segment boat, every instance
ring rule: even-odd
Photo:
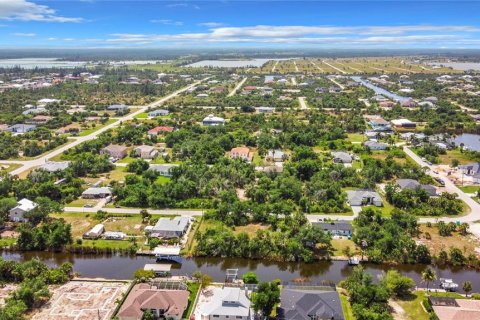
[[[440,287],[445,290],[448,291],[457,291],[459,285],[456,283],[451,279],[444,278],[440,278],[440,283],[441,281]]]
[[[348,265],[355,266],[360,264],[360,262],[358,258],[356,257],[350,257],[348,260]]]
[[[162,261],[172,261],[181,264],[182,262],[182,258],[180,254],[180,247],[164,247],[158,246],[152,251],[155,255],[157,262]]]

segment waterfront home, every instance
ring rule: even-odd
[[[458,166],[458,169],[461,170],[462,174],[472,178],[473,183],[480,183],[480,162],[474,162],[476,163],[472,163]]]
[[[111,196],[112,196],[112,194],[111,190],[107,187],[92,187],[85,190],[82,194],[82,198],[87,199],[94,199],[105,198]]]
[[[112,144],[100,150],[100,154],[106,154],[113,158],[117,159],[121,159],[127,156],[128,150],[127,146],[117,145]]]
[[[372,116],[368,115],[364,117],[367,120],[373,131],[392,131],[391,126],[389,122],[380,116],[374,115]]]
[[[411,190],[415,190],[418,188],[420,188],[424,190],[431,196],[436,196],[437,194],[435,186],[431,185],[421,185],[417,180],[409,179],[397,179],[396,184],[401,190],[409,189]]]
[[[39,168],[46,171],[51,172],[63,171],[69,167],[70,163],[69,161],[63,161],[59,162],[51,161],[47,161],[46,163],[42,164]]]
[[[149,130],[147,133],[147,134],[150,138],[156,136],[161,133],[169,133],[174,131],[174,127],[166,126],[158,126],[154,128]]]
[[[148,112],[148,117],[152,117],[150,118],[162,116],[167,116],[169,115],[169,111],[164,109],[159,109],[152,111]]]
[[[305,289],[301,287],[296,288],[292,286],[282,289],[280,300],[280,305],[277,309],[277,319],[288,320],[310,320],[314,319],[343,320],[345,319],[339,294],[337,291],[321,289],[316,290],[311,288]]]
[[[185,234],[189,227],[191,222],[191,218],[187,216],[178,216],[171,219],[169,218],[160,218],[154,226],[146,227],[144,232],[148,233],[151,237],[170,238],[180,238]]]
[[[351,206],[374,205],[379,207],[382,206],[382,199],[380,195],[376,192],[371,190],[365,189],[358,190],[350,190],[346,191],[347,193],[347,199],[348,197],[347,203]]]
[[[212,114],[209,115],[203,119],[203,125],[206,126],[213,126],[224,125],[225,121],[225,119],[220,117],[217,117]]]
[[[333,158],[333,162],[335,163],[339,163],[348,164],[352,163],[353,159],[351,155],[349,153],[341,151],[332,151],[331,154]]]
[[[251,302],[247,295],[247,290],[237,287],[208,287],[211,295],[209,298],[209,302],[205,304],[200,312],[200,320],[227,320],[231,319],[240,320],[250,320],[253,314],[251,307]]]
[[[143,159],[153,159],[157,157],[158,156],[158,152],[153,146],[145,145],[140,145],[142,146],[137,146],[134,150],[135,155],[142,158]]]
[[[25,214],[31,211],[37,207],[37,204],[29,199],[24,198],[17,202],[17,205],[13,208],[9,210],[9,220],[15,222],[27,222],[28,220],[29,219],[25,218]]]
[[[371,150],[375,150],[379,151],[386,150],[388,146],[387,144],[375,141],[372,141],[370,140],[363,143],[364,146],[369,148]]]
[[[436,315],[439,320],[461,320],[480,319],[480,301],[476,300],[462,299],[457,299],[450,297],[441,297],[429,296],[428,301]]]
[[[185,290],[170,290],[160,289],[147,283],[140,283],[135,285],[129,293],[118,312],[117,317],[120,320],[138,320],[142,319],[144,314],[147,310],[151,311],[156,319],[165,319],[180,320],[188,305],[189,291]]]
[[[324,231],[329,233],[334,236],[347,236],[347,237],[352,235],[353,229],[351,222],[347,221],[333,221],[331,222],[312,222],[312,226],[320,228]]]
[[[177,166],[179,165],[171,164],[152,164],[149,169],[154,171],[158,173],[159,175],[167,177],[171,177],[172,175],[172,171],[171,173],[172,168]]]
[[[242,146],[244,147],[240,147],[232,148],[230,152],[229,153],[230,158],[235,159],[242,159],[248,162],[251,162],[253,158],[253,154],[248,147]]]
[[[91,229],[82,235],[83,239],[96,239],[100,238],[103,233],[105,229],[103,224],[98,224],[91,228]]]

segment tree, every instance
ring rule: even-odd
[[[149,309],[145,311],[142,317],[142,320],[155,320],[157,319],[153,313],[152,310]]]
[[[151,270],[137,269],[134,274],[135,279],[150,279],[155,277],[155,275],[154,271]]]
[[[242,278],[244,283],[247,284],[257,284],[258,282],[257,275],[253,272],[248,272],[244,274]]]
[[[436,273],[432,268],[428,267],[422,272],[422,281],[426,283],[427,285],[427,293],[429,290],[429,283],[435,281],[437,277],[436,274]]]
[[[263,282],[258,285],[256,294],[253,297],[252,301],[255,312],[261,312],[262,315],[266,317],[270,316],[274,306],[280,302],[280,290],[278,281],[273,281],[271,282]]]
[[[200,283],[203,289],[207,287],[211,284],[213,280],[211,276],[207,274],[203,274],[200,279]]]
[[[391,291],[393,295],[400,298],[409,296],[416,285],[414,280],[406,276],[402,276],[398,271],[394,270],[389,270],[383,280],[387,288]]]
[[[472,283],[469,281],[465,281],[463,284],[463,289],[465,293],[466,298],[467,297],[469,292],[472,291],[473,287],[472,289]]]
[[[452,158],[451,165],[453,168],[458,167],[460,163],[458,159],[454,158],[453,160]]]

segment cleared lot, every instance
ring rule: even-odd
[[[52,319],[61,320],[89,320],[93,319],[106,320],[111,318],[116,306],[116,300],[121,298],[123,293],[125,293],[128,287],[128,283],[122,282],[100,282],[78,281],[72,281],[64,285],[51,289],[53,295],[49,302],[43,307],[31,318],[38,320],[48,320]]]

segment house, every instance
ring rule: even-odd
[[[166,126],[158,126],[154,128],[149,130],[146,134],[150,137],[156,136],[155,137],[160,133],[169,133],[174,131],[174,127]]]
[[[420,141],[425,139],[426,137],[427,136],[423,133],[405,132],[407,133],[401,133],[400,136],[403,139],[408,141],[415,140]]]
[[[96,239],[100,238],[103,233],[105,229],[103,224],[97,224],[95,226],[85,233],[84,233],[82,237],[85,239]]]
[[[206,126],[213,126],[224,125],[225,121],[225,119],[220,117],[217,117],[212,114],[209,115],[203,119],[203,125]]]
[[[115,104],[107,107],[107,110],[111,111],[120,112],[124,111],[128,111],[129,107],[127,105],[121,104]]]
[[[37,204],[34,202],[29,200],[29,199],[24,198],[17,202],[17,206],[16,206],[9,211],[9,220],[10,220],[14,222],[26,222],[29,220],[24,215],[37,207]]]
[[[108,231],[103,234],[103,235],[106,240],[122,240],[126,238],[126,234],[122,232],[118,232]]]
[[[127,156],[128,150],[127,146],[117,145],[112,144],[100,150],[100,154],[106,154],[116,159],[121,159]]]
[[[170,238],[180,238],[185,234],[189,227],[191,222],[191,218],[187,216],[177,216],[172,219],[168,218],[160,218],[154,226],[144,230],[147,232],[153,237]]]
[[[171,164],[152,164],[149,169],[157,172],[159,175],[167,177],[171,177],[172,175],[172,171],[171,173],[172,168],[176,167],[179,165]]]
[[[345,320],[344,316],[339,293],[333,290],[329,291],[310,289],[303,289],[292,286],[282,289],[280,300],[280,305],[277,309],[277,319],[286,320],[319,320],[323,319],[327,320]]]
[[[402,190],[408,189],[413,190],[417,190],[415,189],[420,188],[424,190],[431,196],[436,196],[437,194],[435,186],[431,185],[421,185],[418,181],[411,179],[399,179],[396,181],[396,185]]]
[[[471,177],[473,182],[476,183],[480,183],[480,162],[474,162],[476,163],[472,163],[458,166],[458,169],[460,169],[464,175]]]
[[[389,122],[381,117],[382,116],[365,116],[366,120],[368,120],[368,124],[371,126],[373,131],[392,131],[391,126]]]
[[[120,320],[138,320],[142,319],[144,313],[148,310],[151,310],[156,319],[165,319],[180,320],[188,305],[189,291],[185,290],[173,290],[159,289],[147,283],[139,283],[134,285],[117,313],[117,318]]]
[[[416,123],[413,122],[407,119],[401,118],[403,119],[397,119],[391,120],[392,125],[397,128],[407,128],[409,129],[416,128]]]
[[[82,194],[82,198],[87,199],[92,199],[105,198],[111,196],[112,196],[112,194],[111,190],[107,187],[92,187],[85,190]]]
[[[480,319],[480,300],[460,299],[456,299],[449,297],[439,297],[429,296],[428,300],[436,315],[439,320],[467,320]]]
[[[159,109],[152,111],[148,112],[148,117],[152,117],[167,116],[169,115],[169,111],[164,109]]]
[[[351,155],[349,153],[340,151],[336,152],[333,152],[332,150],[331,154],[333,158],[333,162],[336,163],[340,163],[347,164],[352,163],[353,159]]]
[[[348,197],[347,203],[351,206],[374,205],[378,207],[382,206],[382,199],[380,195],[376,192],[371,190],[366,189],[364,190],[350,190],[346,191],[347,193],[347,199]]]
[[[284,152],[282,150],[278,150],[278,149],[276,150],[268,150],[266,157],[266,160],[271,161],[277,162],[281,162],[285,161],[288,157],[288,155]]]
[[[49,172],[53,172],[62,171],[68,168],[70,164],[70,162],[68,161],[54,162],[56,161],[47,161],[47,162],[39,167],[41,169]]]
[[[271,107],[267,107],[263,106],[262,107],[258,107],[257,110],[260,113],[273,113],[275,109]]]
[[[230,152],[229,151],[230,158],[235,159],[242,159],[248,162],[251,162],[253,158],[253,154],[250,151],[248,147],[235,147],[237,148],[232,148]]]
[[[330,222],[312,222],[313,227],[318,227],[334,236],[347,236],[347,237],[352,235],[353,229],[351,222],[347,221],[334,221]]]
[[[70,124],[68,125],[57,129],[56,134],[68,134],[68,133],[76,135],[77,134],[81,131],[81,126],[78,124]]]
[[[237,287],[213,287],[211,290],[210,302],[203,306],[202,310],[198,310],[200,314],[199,320],[233,320],[231,319],[240,320],[250,320],[252,316],[251,302],[247,296],[247,290]]]
[[[158,155],[158,151],[152,146],[144,145],[140,145],[142,146],[139,146],[134,149],[135,155],[140,157],[143,159],[155,159]]]
[[[45,124],[52,119],[54,119],[50,116],[42,115],[37,115],[31,119],[26,121],[26,123],[32,124],[39,125]]]
[[[17,134],[23,134],[32,131],[36,129],[36,125],[32,124],[16,124],[11,126],[7,129],[11,132]]]
[[[369,148],[371,150],[378,150],[376,151],[386,150],[388,146],[387,144],[378,142],[376,141],[367,141],[363,143],[364,146]]]

